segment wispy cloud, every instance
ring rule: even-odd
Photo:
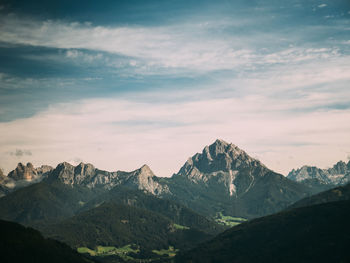
[[[18,157],[27,156],[31,156],[32,154],[33,153],[29,150],[16,149],[15,151],[9,152],[8,153],[9,155]]]
[[[279,51],[263,49],[264,45],[259,48],[256,44],[271,38],[269,45],[277,46],[273,43],[279,38],[283,44],[283,37],[288,44],[286,36],[277,33],[271,34],[256,32],[254,37],[245,35],[239,29],[235,29],[237,21],[231,20],[200,22],[195,22],[191,24],[169,25],[149,27],[134,26],[128,27],[112,27],[94,26],[89,23],[80,23],[76,22],[70,23],[62,21],[42,21],[19,18],[14,15],[8,15],[1,20],[2,26],[0,34],[0,39],[9,43],[50,47],[65,49],[71,49],[66,52],[66,56],[71,58],[84,55],[86,59],[101,58],[101,53],[94,57],[85,55],[75,49],[87,49],[108,52],[130,57],[132,61],[130,65],[140,65],[146,72],[150,67],[156,70],[160,68],[170,68],[189,69],[196,71],[230,70],[240,68],[251,69],[260,64],[292,63],[317,59],[326,59],[337,55],[337,49],[327,48],[287,47]],[[219,29],[224,28],[223,33],[217,33],[213,39],[213,28]],[[236,34],[230,30],[239,30]]]

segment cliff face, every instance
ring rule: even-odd
[[[342,161],[337,162],[332,168],[326,169],[321,169],[317,167],[313,166],[304,166],[298,169],[294,169],[288,174],[287,178],[299,182],[310,182],[312,179],[314,183],[330,185],[332,186],[343,185],[350,182],[350,161],[346,163]]]
[[[203,182],[207,184],[214,182],[223,184],[227,193],[232,196],[242,193],[247,192],[256,179],[255,177],[262,176],[270,171],[260,161],[253,158],[236,146],[228,143],[222,140],[216,140],[213,144],[204,148],[201,154],[199,152],[187,160],[187,161],[174,177],[184,177],[194,182]]]
[[[118,172],[109,172],[97,169],[93,165],[81,163],[76,166],[74,166],[68,163],[61,163],[54,169],[48,179],[49,181],[58,180],[65,184],[73,186],[76,185],[82,185],[90,188],[101,187],[106,189],[110,189],[116,186],[121,185],[135,189],[144,190],[153,194],[156,195],[169,191],[167,187],[160,184],[158,179],[147,165],[144,165],[140,168],[134,171],[130,172],[116,171]]]
[[[21,163],[18,163],[17,167],[8,174],[7,176],[3,174],[3,172],[0,168],[0,196],[4,196],[15,189],[18,189],[40,181],[47,177],[53,168],[50,166],[44,165],[40,167],[36,168],[30,163],[28,163],[25,165]]]

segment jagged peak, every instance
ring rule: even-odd
[[[315,166],[312,166],[304,165],[298,170],[314,170],[321,169]]]
[[[345,162],[341,160],[339,161],[333,166],[334,168],[339,167],[345,167],[347,165],[346,162]]]
[[[56,168],[56,169],[60,170],[65,169],[71,169],[75,167],[71,164],[67,162],[61,162],[63,163],[59,163]]]
[[[204,148],[202,154],[203,155],[210,161],[211,161],[217,157],[222,154],[229,156],[229,158],[233,159],[242,158],[251,162],[256,161],[260,163],[260,161],[255,159],[251,157],[244,151],[234,144],[233,143],[229,143],[221,139],[217,139],[214,143]]]
[[[248,167],[254,168],[259,167],[266,170],[269,169],[265,166],[258,160],[249,156],[248,154],[235,145],[220,139],[217,139],[214,143],[208,146],[205,146],[201,154],[199,152],[187,160],[187,162],[182,166],[177,175],[196,176],[203,173],[214,173],[219,171],[228,172]]]
[[[87,163],[81,162],[76,166],[94,166],[90,163]]]
[[[222,145],[227,145],[231,144],[223,140],[218,138],[218,140],[217,138],[213,144]]]
[[[143,171],[151,171],[150,167],[146,164],[145,164],[141,166],[140,170]]]
[[[28,162],[26,165],[27,168],[34,169],[34,167],[32,163]]]
[[[21,162],[20,161],[17,165],[16,169],[19,168],[20,169],[24,169],[25,165]]]
[[[20,162],[16,165],[18,166],[14,169],[17,171],[23,171],[27,169],[29,169],[33,170],[34,168],[33,164],[29,162],[25,165],[21,162]]]
[[[6,177],[6,175],[4,173],[2,168],[0,168],[0,179],[2,177]]]
[[[142,167],[136,170],[137,174],[149,177],[151,177],[155,176],[153,172],[149,166],[145,164]]]
[[[86,168],[84,169],[88,168],[95,169],[94,165],[93,165],[90,163],[85,163],[81,162],[75,167],[78,168],[76,167]]]
[[[74,173],[81,174],[90,174],[90,175],[94,173],[96,169],[95,168],[92,164],[88,163],[86,164],[82,162],[78,164],[74,169]]]
[[[232,143],[229,143],[221,139],[216,139],[216,141],[212,144],[208,146],[207,146],[203,149],[205,150],[206,148],[209,149],[211,154],[216,153],[216,154],[221,153],[232,151],[234,151],[238,153],[240,153],[245,152],[239,148],[239,147]]]

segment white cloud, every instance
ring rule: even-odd
[[[103,55],[100,53],[92,55],[93,54],[88,54],[85,52],[80,51],[75,49],[70,49],[66,51],[66,57],[72,59],[81,59],[86,62],[91,62],[89,63],[96,61],[94,60],[99,60],[103,58]]]
[[[159,72],[159,68],[170,70],[173,68],[190,70],[200,72],[220,70],[252,70],[258,65],[266,64],[295,63],[312,60],[327,59],[338,56],[336,49],[326,48],[308,48],[298,47],[283,49],[279,51],[269,51],[263,56],[260,49],[263,42],[269,46],[278,39],[282,42],[291,41],[290,34],[286,36],[275,34],[261,33],[255,33],[253,37],[242,34],[224,33],[213,36],[214,29],[237,27],[235,20],[227,20],[213,22],[172,25],[152,27],[131,26],[127,27],[112,27],[94,26],[89,23],[70,23],[62,21],[41,21],[19,18],[13,14],[1,18],[2,29],[0,33],[0,40],[11,43],[71,49],[66,52],[66,57],[73,58],[83,56],[87,59],[95,59],[100,57],[92,57],[92,55],[84,54],[77,49],[87,49],[113,53],[131,58],[129,65],[139,67],[141,73],[149,73],[152,67],[154,72]],[[249,20],[244,23],[249,25]]]
[[[89,62],[105,57],[98,52],[116,53],[129,58],[128,64],[134,74],[168,74],[177,71],[206,73],[210,71],[229,70],[229,73],[209,76],[211,83],[189,88],[183,87],[181,92],[167,90],[140,94],[130,93],[109,99],[76,101],[68,104],[56,104],[32,117],[0,124],[0,158],[7,170],[14,168],[18,160],[5,153],[17,149],[30,149],[36,154],[31,156],[21,156],[23,162],[30,161],[37,165],[46,164],[55,165],[59,162],[83,160],[95,164],[99,169],[117,170],[133,170],[145,163],[149,164],[159,176],[168,176],[177,171],[187,158],[218,137],[237,144],[250,154],[258,157],[270,167],[284,173],[291,169],[304,164],[313,164],[323,167],[344,158],[349,150],[350,109],[334,110],[349,103],[350,57],[336,47],[314,47],[293,46],[286,48],[261,48],[260,40],[271,43],[288,41],[279,36],[263,34],[248,38],[244,35],[224,34],[213,37],[207,32],[235,21],[220,21],[216,23],[200,23],[189,26],[178,25],[153,27],[103,27],[85,23],[69,23],[62,21],[35,21],[7,15],[1,19],[0,40],[12,43],[69,49],[61,54],[67,59],[79,59]],[[50,87],[50,79],[19,79],[0,73],[0,84],[8,89],[22,89],[31,85]],[[111,60],[106,64],[116,67],[120,66],[120,62]],[[97,50],[97,54],[83,51],[81,49]],[[62,80],[52,85],[69,85]]]

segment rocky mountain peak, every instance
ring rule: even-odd
[[[54,171],[53,172],[51,177],[50,180],[58,180],[66,184],[70,185],[81,184],[84,182],[88,184],[94,175],[95,175],[96,171],[95,167],[91,164],[86,164],[82,163],[78,164],[80,165],[74,166],[67,162],[63,162],[63,163],[58,164]]]
[[[333,167],[333,169],[334,173],[339,174],[345,174],[347,171],[348,170],[347,165],[344,161],[340,161],[336,163]]]
[[[58,164],[56,168],[57,169],[62,170],[66,169],[70,169],[74,168],[74,166],[67,162],[63,162],[59,164]]]
[[[0,185],[4,183],[6,181],[7,177],[8,176],[4,175],[3,171],[0,167]]]
[[[135,171],[129,172],[120,171],[116,172],[110,172],[97,169],[91,164],[80,163],[79,165],[75,166],[65,162],[58,165],[48,178],[49,181],[59,181],[65,184],[73,186],[76,185],[82,185],[90,188],[101,187],[108,189],[110,189],[118,185],[122,185],[147,191],[153,194],[159,194],[165,191],[165,187],[158,183],[158,179],[148,165],[144,165]]]
[[[23,180],[31,181],[31,180],[35,179],[38,175],[36,170],[32,164],[31,163],[27,163],[27,165],[25,165],[20,162],[17,166],[15,170],[11,171],[8,175],[8,177],[16,181]]]
[[[204,147],[202,153],[196,153],[193,157],[189,158],[179,171],[179,172],[172,177],[184,177],[196,183],[203,183],[207,185],[221,185],[222,189],[232,196],[237,194],[246,192],[254,183],[255,177],[263,175],[270,171],[260,161],[253,158],[235,145],[218,139],[211,145]]]
[[[220,171],[225,172],[233,171],[245,168],[252,166],[253,167],[262,166],[267,169],[264,165],[257,160],[251,157],[238,147],[234,144],[230,144],[222,140],[217,139],[214,143],[204,148],[201,154],[197,153],[193,157],[188,159],[184,166],[181,168],[178,174],[182,175],[191,174],[194,170],[203,173],[211,173]]]
[[[326,169],[321,169],[314,166],[307,166],[305,165],[298,169],[294,169],[288,174],[287,178],[296,181],[301,182],[311,180],[317,180],[317,182],[324,184],[334,185],[338,185],[345,184],[350,181],[350,160],[348,164],[343,161],[338,161],[332,168]]]
[[[32,163],[28,162],[26,165],[26,168],[29,169],[34,169],[34,167]]]
[[[88,175],[92,175],[95,171],[95,167],[91,164],[85,164],[81,162],[81,163],[74,168],[74,172],[75,174]]]
[[[155,195],[160,195],[164,193],[168,193],[169,189],[167,185],[165,185],[161,184],[149,166],[145,164],[140,168],[132,172],[119,172],[119,173],[118,177],[121,182],[124,182],[122,184],[132,188],[136,188],[140,190],[144,190]]]
[[[211,154],[217,154],[225,152],[230,145],[230,144],[223,140],[219,139],[217,139],[214,143],[209,146],[207,146],[209,149]]]
[[[142,167],[137,170],[139,173],[139,175],[142,175],[144,177],[153,177],[155,176],[153,172],[149,166],[145,164]]]

